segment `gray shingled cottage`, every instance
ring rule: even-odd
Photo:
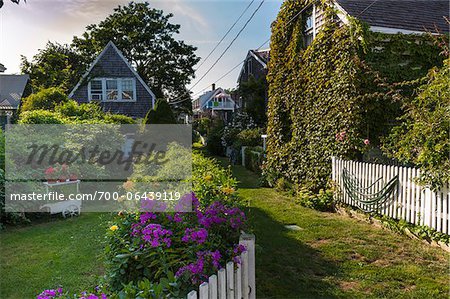
[[[80,103],[98,102],[104,111],[116,114],[123,114],[135,118],[143,118],[149,110],[153,108],[156,100],[155,95],[123,55],[111,40],[93,62],[87,71],[68,96]]]

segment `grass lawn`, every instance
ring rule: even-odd
[[[54,221],[17,228],[12,228],[0,233],[0,299],[18,299],[35,298],[43,289],[55,288],[61,285],[67,290],[77,292],[96,285],[98,276],[102,274],[102,267],[103,261],[100,256],[102,249],[101,241],[105,231],[106,220],[102,220],[103,215],[95,213],[86,213],[71,219],[55,219]]]
[[[250,203],[249,213],[257,244],[256,262],[257,288],[257,298],[422,298],[449,298],[449,255],[441,249],[430,247],[416,240],[384,230],[339,214],[320,212],[299,206],[290,198],[279,193],[273,189],[258,187],[258,177],[241,166],[234,166],[233,173],[240,181],[239,194]],[[285,224],[297,224],[302,230],[292,231],[285,228]]]

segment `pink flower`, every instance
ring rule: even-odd
[[[365,145],[369,145],[370,143],[369,139],[365,139],[364,142]]]

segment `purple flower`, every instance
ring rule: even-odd
[[[171,239],[168,237],[173,234],[171,230],[165,229],[159,224],[149,224],[143,228],[140,232],[142,235],[142,240],[143,240],[152,247],[157,247],[164,243],[166,247],[170,247],[171,245]]]
[[[145,212],[140,215],[140,222],[141,224],[145,224],[149,219],[156,219],[156,214],[149,212]]]
[[[208,236],[208,233],[206,229],[202,228],[197,229],[197,230],[189,228],[186,228],[184,236],[182,237],[182,241],[186,243],[191,242],[189,241],[195,242],[199,244],[201,244],[205,242]]]

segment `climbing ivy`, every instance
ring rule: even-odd
[[[314,191],[324,188],[331,172],[331,156],[335,155],[353,159],[360,159],[364,151],[370,146],[379,146],[381,136],[385,136],[396,123],[396,119],[402,114],[402,97],[410,95],[431,66],[442,64],[438,48],[433,45],[433,40],[427,35],[422,36],[388,35],[370,32],[367,25],[351,17],[347,25],[339,22],[335,11],[329,0],[321,1],[315,4],[324,11],[325,22],[312,43],[305,49],[303,31],[306,22],[299,13],[314,1],[308,0],[287,0],[283,4],[276,21],[272,26],[271,53],[268,76],[269,92],[267,160],[264,166],[264,174],[273,180],[283,177],[293,183]]]

